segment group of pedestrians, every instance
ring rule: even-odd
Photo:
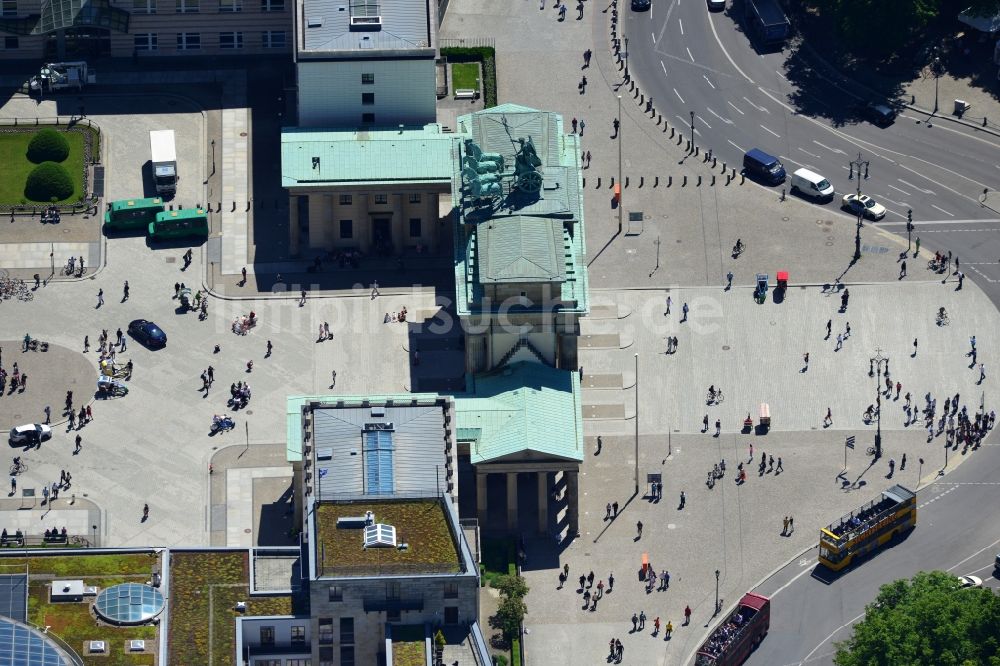
[[[12,367],[12,372],[9,376],[6,370],[0,365],[0,396],[13,394],[15,391],[19,393],[24,393],[27,388],[27,373],[21,372],[16,361]],[[10,377],[10,387],[8,392],[7,385],[8,376]]]

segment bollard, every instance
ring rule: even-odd
[[[698,175],[697,186],[699,186],[700,187],[702,183],[702,176],[700,175]]]
[[[717,167],[717,157],[713,157],[713,168]]]
[[[626,189],[629,185],[629,177],[627,176],[625,176],[625,181],[624,186]]]
[[[609,189],[613,189],[615,184],[615,178],[613,177],[611,177],[610,182]]]
[[[681,145],[681,144],[684,140],[683,136],[679,134],[677,136],[677,141],[678,139],[677,145]]]
[[[673,127],[671,127],[671,133],[670,138],[673,139],[675,135],[676,129]]]
[[[726,185],[727,187],[730,183],[731,181],[731,177],[727,172],[726,177]]]
[[[687,175],[685,175],[683,176],[682,185],[680,186],[685,187],[687,183]]]
[[[713,187],[716,183],[716,177],[714,173],[712,176],[711,186],[712,185]]]
[[[984,116],[983,121],[983,122],[982,126],[985,127],[987,126],[987,117]]]
[[[233,203],[232,207],[231,212],[235,212],[236,208],[236,203],[234,200]]]
[[[745,174],[741,174],[741,185],[745,184],[745,178],[746,178]]]
[[[217,212],[221,213],[222,208],[221,206],[221,202],[220,200],[217,204]]]
[[[658,186],[659,182],[659,178],[657,175],[654,179],[654,183],[653,188],[659,187]]]
[[[686,152],[690,152],[691,150],[691,144],[690,140],[687,140],[686,145]]]
[[[732,170],[732,176],[735,180],[736,174],[737,176],[737,171],[734,167]]]
[[[634,96],[633,94],[634,99],[637,99],[640,94],[640,92],[638,88],[636,86],[634,90]]]
[[[599,177],[597,178],[597,182],[595,188],[596,189],[600,189],[601,185],[601,177]]]
[[[694,154],[696,157],[699,153],[700,147],[696,145],[694,147]]]
[[[251,209],[252,203],[252,199],[247,201],[245,212],[249,212]]]
[[[660,125],[663,121],[663,119],[662,114],[657,113],[657,123],[655,124]]]
[[[622,70],[624,66],[624,62],[619,55],[618,63],[619,67],[617,68],[621,71]]]
[[[583,177],[582,182],[582,189],[585,189],[586,185],[586,177]]]
[[[725,173],[727,170],[727,166],[725,162],[723,162],[722,172]]]
[[[644,103],[645,98],[644,94],[640,94],[640,105]]]
[[[703,162],[707,163],[710,158],[707,152],[703,156]]]
[[[668,179],[666,187],[668,187],[672,186],[672,176],[668,176]]]

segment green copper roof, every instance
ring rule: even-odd
[[[317,130],[301,128],[286,128],[282,131],[281,148],[282,186],[288,188],[311,187],[326,187],[339,184],[378,184],[401,183],[416,184],[437,183],[448,185],[452,179],[453,144],[457,139],[454,134],[444,134],[439,124],[429,124],[421,128],[366,130]]]
[[[510,456],[516,459],[544,457],[583,461],[583,430],[578,373],[553,368],[537,363],[521,361],[474,378],[474,393],[455,396],[456,431],[460,440],[470,440],[471,463],[475,464],[493,461]]]
[[[560,282],[564,281],[562,222],[554,219],[515,216],[495,219],[478,226],[478,257],[481,267],[479,275],[480,282]]]

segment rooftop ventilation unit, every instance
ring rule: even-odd
[[[131,652],[145,652],[145,640],[134,639],[128,641],[128,650]]]
[[[315,28],[322,27],[323,23],[323,19],[320,17],[311,17],[307,19],[307,28]]]
[[[385,406],[372,406],[370,414],[372,418],[380,418],[385,416]]]
[[[376,27],[380,27],[382,22],[381,20],[381,16],[351,16],[351,27],[365,27],[369,28]]]
[[[98,594],[99,588],[96,586],[85,586],[83,589],[83,596],[95,596]]]
[[[106,642],[101,640],[92,640],[87,643],[88,652],[93,653],[106,653]]]
[[[364,548],[395,548],[397,544],[396,539],[396,530],[394,526],[383,524],[368,525],[365,529]]]

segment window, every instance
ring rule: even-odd
[[[354,622],[352,617],[347,617],[345,618],[340,618],[340,642],[343,644],[354,644]]]
[[[409,193],[409,203],[413,204],[417,204],[421,202],[421,193]]]
[[[260,643],[263,645],[273,645],[275,641],[275,630],[274,626],[260,626]]]
[[[328,644],[333,643],[333,622],[332,618],[320,618],[318,627],[319,631],[319,644]],[[332,652],[329,658],[332,659]],[[323,660],[322,654],[320,659]]]
[[[386,584],[386,600],[396,600],[400,598],[401,587],[399,582],[390,582]]]
[[[375,101],[375,97],[374,93],[362,93],[362,105],[374,105]]]
[[[290,635],[292,643],[301,643],[305,641],[305,625],[293,625],[291,628],[291,633]]]
[[[390,623],[397,623],[401,622],[401,612],[399,608],[392,608],[387,610],[386,621]]]
[[[350,645],[348,646],[341,646],[340,653],[340,662],[341,666],[355,666],[354,645]]]
[[[262,34],[262,42],[264,48],[285,48],[286,44],[286,33],[283,31],[264,31]]]
[[[200,9],[200,0],[176,0],[176,13],[199,13]]]
[[[254,660],[254,666],[282,666],[281,659],[266,659],[262,660]]]
[[[285,10],[285,0],[261,0],[261,12],[281,12]]]
[[[240,12],[242,11],[242,0],[219,0],[219,11],[224,13],[229,12],[229,13]]]
[[[339,194],[339,204],[343,206],[347,206],[352,205],[352,195],[348,194]]]
[[[19,42],[18,37],[10,36],[6,36],[4,39],[4,50],[13,50],[19,48]]]
[[[388,195],[384,193],[380,194],[374,194],[374,203],[377,205],[384,205],[388,203]]]
[[[458,606],[446,606],[444,610],[444,620],[445,624],[458,624]]]
[[[329,586],[329,602],[339,602],[343,600],[342,586]],[[341,238],[351,238],[351,232],[352,220],[340,220]],[[345,223],[347,223],[347,229],[348,235],[344,236]]]
[[[138,33],[134,35],[134,47],[137,52],[142,52],[157,51],[157,33]]]
[[[243,49],[243,32],[224,32],[219,34],[220,48],[225,49]]]
[[[373,85],[375,82],[375,77],[374,73],[362,73],[361,77],[361,81],[363,85]]]
[[[285,666],[311,666],[311,659],[307,658],[303,658],[301,659],[287,659],[285,662]],[[332,660],[332,652],[330,656]]]
[[[201,46],[200,37],[200,33],[177,33],[177,48],[179,51],[192,50],[199,50]]]
[[[156,14],[156,0],[133,0],[132,11],[133,14]]]
[[[349,219],[344,220],[340,220],[340,239],[349,239],[353,238],[353,221]],[[333,599],[333,587],[331,587],[331,596],[330,601],[341,601],[341,599]]]
[[[409,234],[411,238],[418,238],[422,235],[421,232],[421,218],[410,218],[409,223]]]
[[[333,647],[320,647],[319,652],[319,656],[320,666],[334,666],[333,657]]]
[[[375,120],[375,113],[363,113],[361,122],[364,124],[374,124]]]
[[[444,598],[449,599],[456,599],[458,596],[458,584],[450,582],[444,584]]]
[[[17,16],[18,12],[17,0],[3,0],[0,3],[0,8],[2,8],[1,16]]]

